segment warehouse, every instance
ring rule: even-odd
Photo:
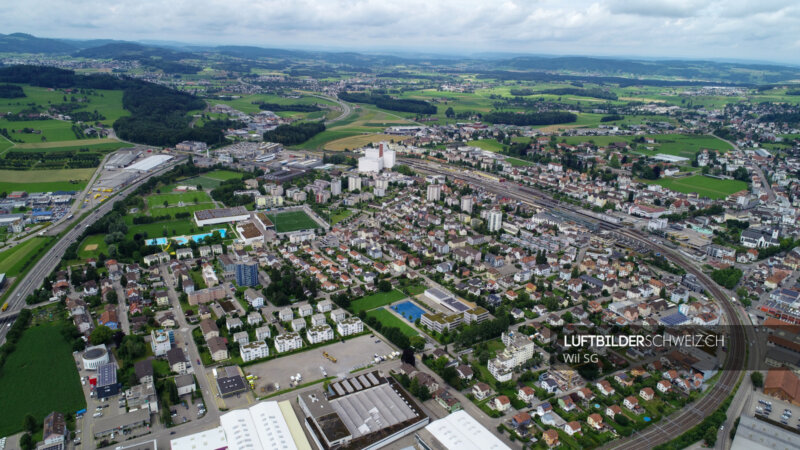
[[[125,168],[125,170],[138,172],[142,173],[150,171],[155,168],[165,163],[173,158],[172,156],[168,155],[154,155],[148,157],[129,166]]]
[[[120,169],[128,165],[136,159],[141,153],[140,151],[119,151],[111,156],[105,165],[105,169]]]
[[[306,427],[324,448],[340,446],[363,449],[376,449],[387,445],[425,426],[430,420],[411,397],[394,379],[381,376],[377,371],[364,374],[332,383],[329,388],[335,393],[329,396],[318,389],[305,392],[298,396],[298,402],[306,417],[305,422]]]
[[[431,423],[416,434],[416,438],[424,448],[455,450],[510,450],[510,448],[476,420],[464,411],[460,410]]]
[[[93,432],[95,439],[101,439],[132,430],[141,427],[150,426],[150,412],[149,408],[143,408],[128,413],[99,419],[94,422]]]

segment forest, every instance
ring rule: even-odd
[[[387,95],[343,92],[338,95],[341,100],[358,103],[363,103],[372,104],[380,108],[388,110],[413,113],[416,114],[436,114],[437,110],[436,106],[422,100],[400,99],[394,99]]]
[[[306,141],[315,135],[325,130],[325,125],[320,122],[307,122],[294,125],[281,125],[274,129],[263,134],[264,141],[279,143],[285,145],[296,145]]]
[[[21,98],[26,96],[23,90],[20,86],[9,84],[2,84],[0,87],[0,98]]]
[[[311,112],[320,111],[321,109],[318,105],[302,104],[284,104],[284,105],[273,103],[259,103],[259,109],[263,110],[276,112],[277,111],[288,111],[307,112]]]

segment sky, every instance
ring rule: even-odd
[[[399,51],[465,55],[490,52],[573,55],[754,60],[800,64],[800,2],[789,0],[644,0],[239,0],[9,0],[0,2],[0,33],[22,32],[44,37],[86,39],[161,40],[209,45],[252,45],[275,48],[368,51]]]

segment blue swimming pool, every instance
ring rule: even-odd
[[[410,301],[406,301],[390,307],[393,309],[409,321],[409,322],[414,323],[418,319],[426,312],[418,306]]]
[[[199,234],[188,236],[179,236],[171,238],[173,240],[182,245],[184,245],[191,239],[198,242],[207,237],[212,235],[214,231],[218,231],[223,238],[227,237],[226,236],[227,230],[223,228],[217,229],[211,232]],[[166,245],[169,238],[161,237],[159,238],[148,239],[145,241],[147,245]]]

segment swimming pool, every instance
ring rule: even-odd
[[[416,322],[425,312],[424,310],[415,304],[410,301],[406,301],[390,307],[401,315],[407,320],[412,323]]]
[[[227,230],[223,228],[219,229],[213,230],[211,232],[199,234],[188,236],[178,236],[171,238],[173,240],[182,245],[184,245],[191,239],[196,242],[198,242],[207,237],[212,235],[214,231],[218,231],[223,239],[226,237]],[[146,245],[166,245],[169,238],[161,237],[159,238],[148,239],[145,241]]]

